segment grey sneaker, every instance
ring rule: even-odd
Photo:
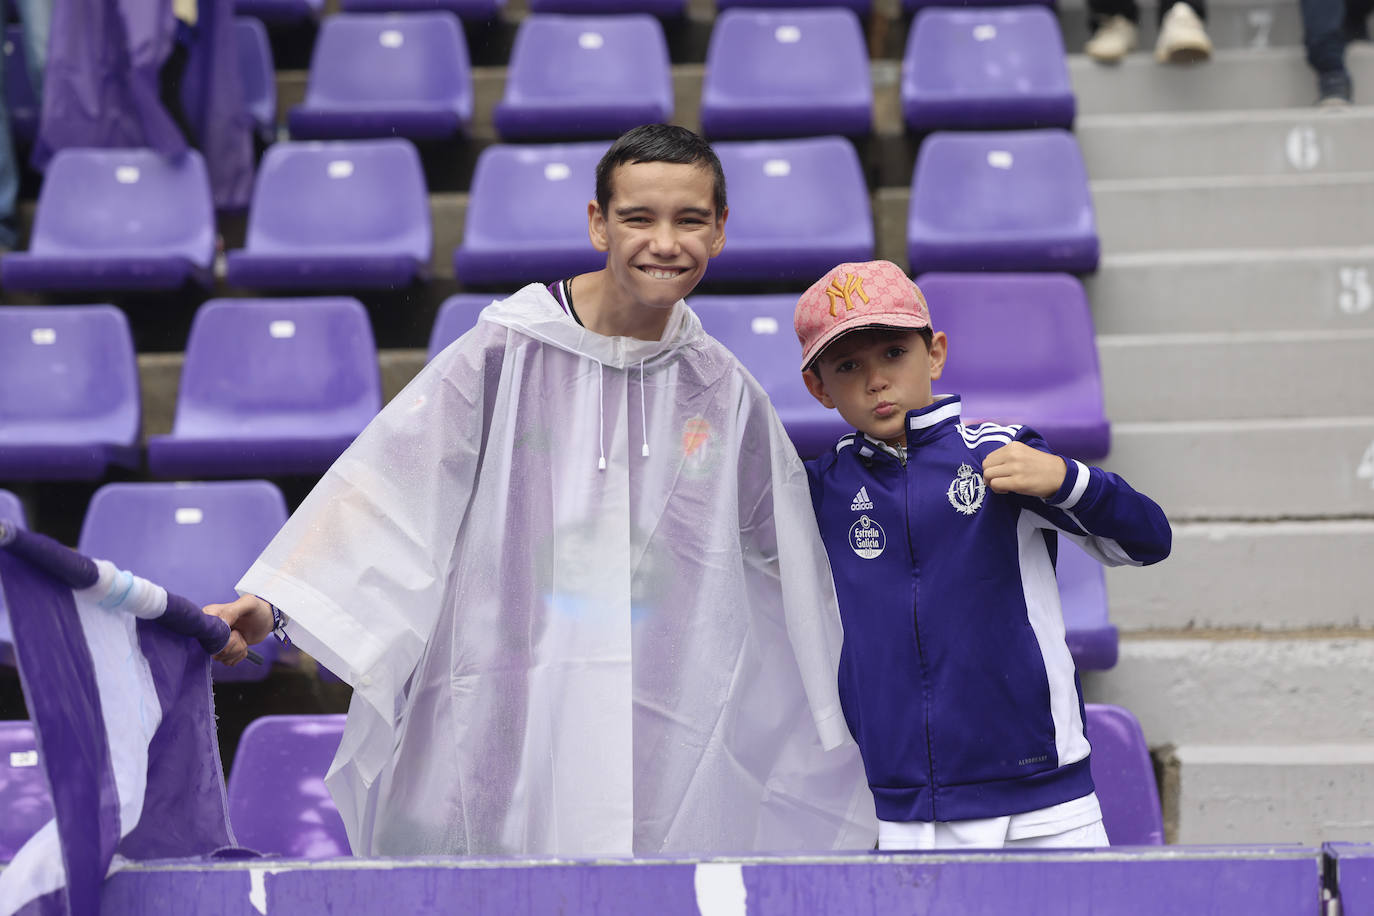
[[[1161,23],[1154,56],[1161,63],[1183,64],[1205,61],[1211,57],[1212,43],[1201,20],[1191,6],[1180,0],[1169,8]]]
[[[1084,49],[1088,56],[1101,63],[1113,64],[1121,61],[1125,55],[1137,47],[1138,39],[1138,28],[1135,23],[1121,15],[1113,15],[1101,23],[1089,40],[1085,44]]]
[[[1351,104],[1353,95],[1353,87],[1351,78],[1347,70],[1340,70],[1319,72],[1317,77],[1318,87],[1318,105],[1322,107],[1343,107]]]

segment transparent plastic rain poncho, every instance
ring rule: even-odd
[[[871,848],[877,826],[859,758],[840,712],[836,679],[841,632],[830,572],[811,508],[806,475],[762,389],[679,301],[659,342],[600,336],[574,324],[544,287],[535,285],[485,309],[476,327],[435,358],[342,455],[238,585],[284,609],[294,641],[355,688],[346,728],[328,780],[357,855],[501,854],[598,855]]]

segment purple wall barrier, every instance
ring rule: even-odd
[[[1325,853],[1334,860],[1343,916],[1374,916],[1374,845],[1346,843],[1331,843],[1325,845]]]
[[[578,862],[497,860],[338,860],[328,866],[296,860],[265,859],[216,863],[172,862],[130,866],[106,881],[102,912],[109,916],[184,912],[189,899],[201,916],[236,916],[332,913],[580,913],[615,916],[653,912],[665,916],[784,916],[815,913],[933,914],[1046,916],[1178,913],[1261,916],[1319,912],[1323,855],[1317,848],[1254,846],[1114,849],[1095,852],[828,856],[697,861],[657,860]]]

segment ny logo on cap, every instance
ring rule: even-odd
[[[866,305],[870,301],[862,286],[862,278],[858,273],[849,274],[843,286],[839,282],[839,278],[833,278],[829,288],[825,291],[829,301],[829,312],[832,317],[838,317],[837,306],[838,301],[843,300],[846,311],[854,310],[855,305],[851,297],[856,293]]]

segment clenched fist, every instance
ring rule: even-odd
[[[983,463],[983,478],[988,487],[999,493],[1016,493],[1044,499],[1054,495],[1063,484],[1067,473],[1067,466],[1061,457],[1038,450],[1020,442],[1012,442],[988,454]]]
[[[273,620],[271,606],[267,601],[251,594],[243,596],[231,603],[206,605],[203,609],[205,613],[219,617],[229,624],[232,630],[229,642],[214,658],[229,666],[235,665],[247,656],[247,647],[268,638],[272,632]]]

